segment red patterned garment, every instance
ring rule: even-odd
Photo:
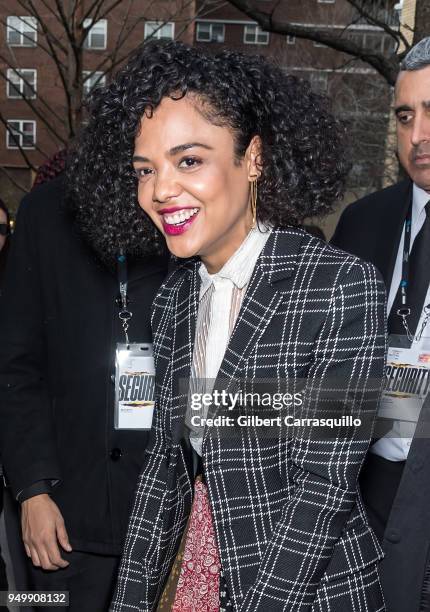
[[[194,499],[191,511],[186,539],[182,564],[174,601],[171,612],[219,612],[220,608],[219,589],[221,567],[209,501],[207,486],[200,480],[196,480],[194,487]]]

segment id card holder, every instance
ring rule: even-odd
[[[155,399],[155,371],[152,344],[126,343],[117,345],[115,364],[115,405],[114,424],[116,430],[150,430],[152,423]]]
[[[402,349],[409,349],[412,347],[412,343],[405,334],[390,334],[388,337],[388,346],[390,347]]]
[[[421,344],[416,342],[412,343],[406,337],[390,335],[385,372],[385,383],[378,411],[379,417],[401,422],[417,423],[423,403],[429,389],[430,379],[430,367],[421,351]]]

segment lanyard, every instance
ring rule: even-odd
[[[404,233],[404,242],[402,264],[402,276],[400,284],[401,300],[401,307],[397,309],[396,314],[401,317],[403,326],[410,342],[415,340],[419,341],[421,338],[430,316],[430,305],[425,305],[424,308],[425,316],[420,330],[415,337],[411,332],[408,325],[407,318],[410,314],[411,310],[407,302],[407,292],[409,280],[409,275],[410,269],[409,265],[410,255],[412,219],[412,200],[405,220]]]
[[[129,310],[127,293],[128,289],[128,282],[127,263],[126,256],[121,254],[117,258],[117,268],[120,297],[120,308],[118,316],[121,322],[124,333],[127,346],[128,347],[130,343],[128,334],[129,322],[133,315],[133,313]]]

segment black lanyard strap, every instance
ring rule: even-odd
[[[407,291],[409,279],[409,267],[410,251],[411,239],[412,217],[412,203],[411,201],[405,221],[404,230],[404,239],[402,265],[402,277],[400,282],[401,302],[401,308],[397,309],[397,314],[402,317],[408,317],[411,311],[407,304]]]
[[[120,297],[120,305],[119,316],[125,336],[127,347],[130,343],[128,334],[129,322],[133,315],[133,314],[128,307],[128,283],[127,260],[125,255],[122,254],[117,257],[117,269]]]
[[[401,306],[397,308],[396,313],[401,319],[409,341],[420,340],[427,324],[430,319],[430,304],[424,306],[424,312],[425,316],[418,334],[414,336],[409,328],[408,319],[411,313],[411,305],[408,301],[408,293],[410,277],[411,238],[412,222],[412,200],[405,220],[404,233],[404,240],[402,264],[402,277],[399,285]]]

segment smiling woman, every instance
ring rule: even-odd
[[[69,185],[79,223],[98,216],[97,236],[93,237],[106,261],[113,261],[112,234],[118,235],[127,253],[145,249],[143,226],[151,223],[178,263],[155,297],[152,318],[156,375],[156,397],[150,442],[138,482],[112,608],[113,612],[152,611],[162,602],[166,583],[171,587],[173,612],[217,612],[223,610],[305,612],[383,612],[384,606],[376,567],[382,553],[367,523],[357,489],[358,474],[369,443],[384,365],[385,345],[385,306],[383,285],[374,267],[326,244],[297,227],[307,216],[326,214],[341,195],[345,175],[344,134],[322,98],[266,60],[233,52],[210,55],[177,43],[146,45],[137,52],[111,85],[93,98],[90,122],[69,166]],[[266,394],[274,400],[283,389],[293,398],[300,382],[300,403],[281,408],[272,401],[258,406],[209,404],[195,414],[189,398],[245,390],[258,397],[259,381],[264,381]],[[352,426],[316,435],[313,428],[299,424],[333,417]],[[171,569],[179,552],[184,551],[179,573]],[[297,418],[292,426],[285,426],[287,413]]]
[[[161,44],[154,42],[137,51],[128,64],[108,87],[95,90],[91,101],[89,122],[68,161],[68,188],[70,208],[74,211],[82,231],[106,263],[114,264],[116,254],[114,245],[119,242],[130,255],[151,253],[155,231],[137,204],[138,177],[130,162],[134,153],[148,158],[151,151],[144,151],[145,119],[161,125],[160,117],[184,112],[192,122],[188,134],[174,132],[184,124],[179,118],[171,118],[163,133],[168,136],[169,146],[183,161],[181,170],[187,171],[203,162],[204,172],[211,171],[213,164],[218,165],[220,157],[230,154],[229,149],[233,143],[235,163],[240,165],[254,136],[258,135],[261,141],[260,153],[265,162],[258,173],[259,221],[273,225],[297,225],[307,217],[327,214],[341,196],[348,167],[344,150],[345,132],[329,111],[326,100],[310,91],[309,85],[273,66],[268,70],[264,59],[229,51],[213,56],[178,43]],[[194,143],[206,144],[201,138],[210,129],[219,133],[216,152],[205,148],[183,151],[182,146]],[[143,163],[139,177],[159,170]],[[232,199],[243,186],[229,183]],[[164,244],[159,235],[160,250]],[[221,128],[230,128],[225,135]]]
[[[198,255],[202,258],[209,272],[217,272],[241,244],[246,237],[252,224],[252,212],[249,206],[249,186],[251,180],[256,180],[261,173],[257,163],[261,141],[257,136],[252,139],[242,160],[236,160],[234,136],[232,131],[209,122],[201,112],[202,103],[194,96],[187,95],[179,100],[164,98],[154,112],[143,118],[138,136],[135,141],[134,166],[139,181],[138,190],[138,200],[140,205],[166,237],[168,249],[177,257],[186,258]]]

